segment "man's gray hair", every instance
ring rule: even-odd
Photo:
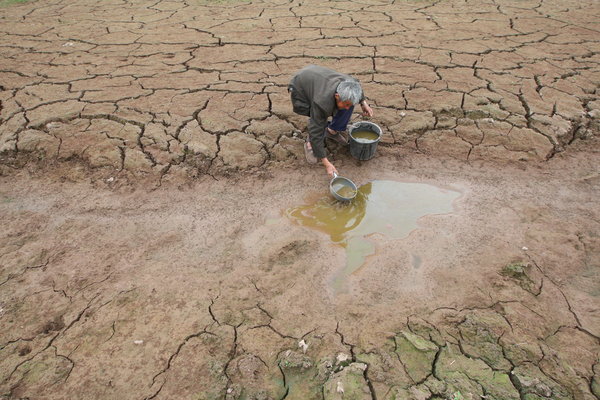
[[[347,101],[351,101],[353,105],[358,104],[362,98],[362,89],[360,83],[356,81],[352,80],[345,80],[338,84],[336,91],[340,97],[340,101],[344,102]]]

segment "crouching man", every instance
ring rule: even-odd
[[[348,140],[344,135],[356,104],[360,104],[364,116],[373,116],[373,111],[366,101],[360,84],[357,80],[349,76],[321,66],[310,65],[296,72],[288,86],[294,113],[309,117],[308,126],[308,140],[303,144],[307,162],[315,164],[319,159],[330,176],[337,172],[336,168],[327,158],[327,152],[325,148],[325,137],[334,140],[344,145],[348,145]],[[332,117],[331,121],[327,120]]]

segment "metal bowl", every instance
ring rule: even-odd
[[[346,202],[350,201],[355,198],[358,190],[356,185],[350,179],[343,177],[339,176],[334,172],[334,176],[330,183],[330,191],[334,198],[340,201]]]

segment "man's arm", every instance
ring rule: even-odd
[[[327,152],[325,148],[325,129],[327,125],[327,121],[328,115],[319,107],[313,103],[310,110],[310,117],[308,123],[308,134],[314,156],[320,159],[327,157]]]
[[[372,117],[374,113],[373,112],[373,111],[365,99],[362,99],[360,103],[363,113],[362,112],[363,116],[365,116]]]
[[[329,176],[333,177],[333,173],[338,174],[336,167],[326,158],[322,158],[321,161],[321,162],[325,168]]]
[[[308,123],[308,131],[311,147],[316,158],[320,160],[326,171],[329,176],[333,176],[334,172],[337,174],[337,170],[333,164],[327,159],[327,152],[325,148],[325,130],[327,126],[327,116],[317,107],[311,107],[311,116]]]

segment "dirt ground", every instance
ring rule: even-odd
[[[1,0],[0,11],[0,399],[496,399],[599,399],[600,390],[600,4],[596,1],[247,1],[15,1]],[[296,70],[313,62],[359,77],[384,134],[372,161],[356,161],[343,146],[327,143],[335,166],[360,185],[376,180],[425,183],[461,192],[450,213],[424,216],[407,236],[396,240],[379,233],[369,237],[377,251],[346,279],[344,291],[330,285],[346,264],[345,250],[322,233],[294,223],[286,211],[330,195],[324,168],[305,164],[302,148],[307,120],[292,113],[285,85]]]

